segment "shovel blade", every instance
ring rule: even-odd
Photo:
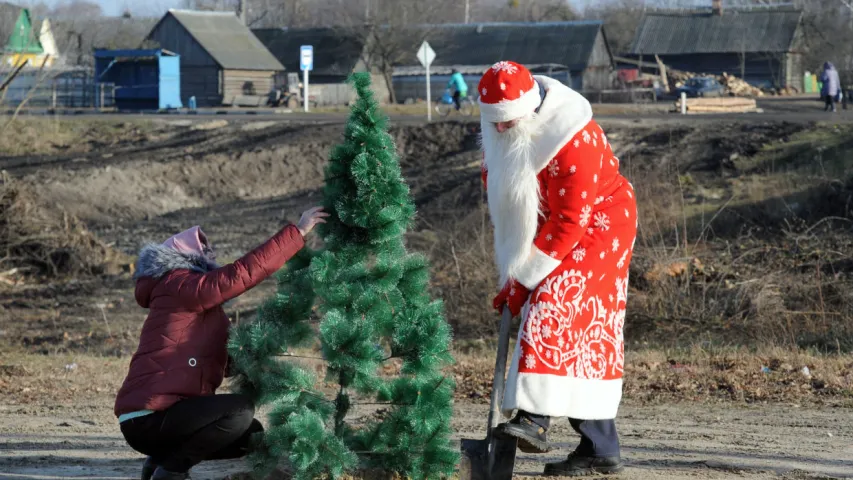
[[[459,474],[461,480],[511,480],[513,476],[518,439],[510,436],[495,436],[490,440],[483,440],[463,439],[461,447],[463,455],[460,463]]]
[[[518,438],[507,435],[495,435],[492,440],[491,457],[490,461],[491,465],[489,480],[511,480],[513,476],[518,442]]]
[[[461,445],[462,455],[459,466],[459,476],[460,480],[489,480],[488,475],[488,440],[462,439]]]

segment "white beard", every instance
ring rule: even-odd
[[[487,194],[491,219],[494,226],[495,255],[500,277],[500,285],[504,285],[510,278],[515,278],[517,273],[530,256],[537,229],[541,195],[534,160],[536,156],[535,136],[542,127],[533,113],[502,134],[489,122],[481,122],[481,145],[484,151],[487,171]]]

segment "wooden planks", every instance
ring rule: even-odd
[[[686,99],[686,110],[688,114],[707,113],[738,113],[755,112],[759,111],[755,99],[738,97],[723,97],[721,98],[690,98]],[[676,111],[680,112],[682,105],[681,98],[675,104]]]
[[[274,85],[274,72],[268,71],[228,70],[223,70],[223,105],[255,106],[256,102],[265,102]]]

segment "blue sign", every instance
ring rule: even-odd
[[[313,70],[313,46],[307,45],[303,45],[300,49],[300,69],[304,71],[306,70],[311,71]]]

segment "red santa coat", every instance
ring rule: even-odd
[[[623,331],[628,283],[628,274],[637,230],[637,211],[633,187],[619,172],[619,161],[614,155],[604,132],[592,119],[591,106],[582,96],[548,77],[536,77],[548,92],[538,114],[545,128],[536,141],[540,151],[557,153],[544,156],[537,163],[539,190],[529,195],[540,195],[541,214],[531,254],[514,278],[532,291],[522,312],[522,323],[507,380],[503,409],[508,414],[515,409],[543,415],[584,419],[615,419],[621,399],[624,358]],[[482,171],[486,181],[488,157]]]

